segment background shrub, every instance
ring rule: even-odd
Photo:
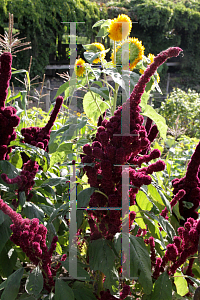
[[[176,87],[171,94],[167,98],[165,102],[163,102],[159,110],[159,112],[162,116],[166,118],[166,122],[168,126],[172,128],[175,124],[178,116],[180,117],[178,121],[179,127],[186,129],[185,134],[191,137],[195,137],[199,138],[200,136],[200,95],[194,91],[190,89],[186,92]]]

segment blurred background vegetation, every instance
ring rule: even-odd
[[[106,3],[86,0],[18,0],[14,1],[8,0],[0,0],[0,33],[3,34],[8,22],[8,12],[13,13],[15,20],[15,29],[20,31],[20,36],[25,37],[31,42],[33,48],[16,57],[15,66],[18,68],[29,64],[30,55],[33,55],[33,61],[32,72],[41,75],[45,67],[51,60],[63,62],[63,48],[66,53],[67,51],[66,47],[61,48],[63,44],[68,44],[69,26],[67,23],[63,24],[62,22],[85,22],[77,25],[77,32],[78,54],[82,55],[80,44],[87,42],[94,42],[94,37],[97,33],[97,28],[92,29],[92,25],[97,21],[101,19],[113,18],[122,13],[129,15],[133,22],[132,34],[144,43],[145,49],[145,56],[149,53],[157,54],[161,51],[171,46],[180,46],[184,51],[184,56],[174,60],[179,63],[170,69],[170,73],[176,72],[182,76],[179,83],[187,87],[195,86],[196,90],[200,90],[200,70],[199,66],[200,58],[200,2],[193,0],[149,0],[111,1]],[[162,72],[166,76],[167,68],[165,67]],[[69,59],[66,54],[65,60]]]
[[[32,49],[19,53],[14,57],[13,66],[18,69],[28,69],[30,58],[32,56],[31,78],[38,75],[42,78],[44,72],[48,75],[45,66],[58,64],[69,65],[70,61],[69,45],[70,41],[70,27],[68,22],[80,22],[77,26],[77,53],[83,58],[83,51],[82,44],[90,43],[96,41],[105,43],[106,48],[110,48],[109,39],[101,40],[101,38],[95,38],[98,31],[98,27],[92,28],[93,24],[101,19],[115,18],[120,14],[127,14],[131,19],[133,23],[133,27],[131,35],[141,40],[145,48],[145,56],[151,53],[155,55],[171,46],[180,46],[183,50],[183,55],[169,60],[159,70],[161,79],[160,85],[163,95],[155,92],[151,96],[152,103],[159,113],[166,117],[168,125],[173,130],[177,125],[181,128],[187,128],[186,134],[197,137],[200,128],[199,117],[197,113],[199,105],[200,81],[200,1],[190,0],[130,0],[112,1],[66,0],[0,0],[0,34],[4,35],[4,31],[8,29],[8,16],[9,12],[14,14],[14,23],[15,33],[20,32],[19,37],[26,37],[26,41],[31,41]],[[110,59],[110,53],[107,53],[107,59]],[[173,88],[180,88],[174,92]],[[165,101],[168,101],[165,107]]]

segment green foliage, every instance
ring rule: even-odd
[[[180,129],[184,129],[185,134],[190,137],[194,137],[199,138],[200,136],[200,99],[200,95],[194,91],[190,90],[190,89],[186,92],[176,87],[167,98],[165,102],[163,102],[158,112],[166,119],[167,124],[170,128],[174,128],[176,132]]]
[[[24,218],[37,218],[47,229],[47,246],[50,250],[52,238],[57,236],[58,240],[53,254],[51,267],[56,271],[53,277],[55,284],[49,293],[45,289],[44,278],[46,271],[40,263],[33,267],[31,260],[18,246],[9,239],[11,234],[10,224],[12,220],[0,210],[0,281],[0,297],[5,300],[16,299],[48,299],[63,300],[67,298],[74,300],[94,300],[100,296],[100,292],[108,289],[117,300],[124,285],[130,286],[131,294],[126,299],[136,298],[150,300],[172,299],[172,293],[184,296],[190,286],[179,270],[177,279],[166,271],[172,264],[168,262],[158,278],[152,275],[155,269],[152,263],[154,258],[158,257],[163,258],[168,244],[173,242],[179,222],[173,223],[173,213],[179,219],[180,215],[178,207],[171,208],[172,191],[169,184],[172,177],[176,176],[174,172],[180,169],[179,175],[183,176],[185,170],[176,157],[189,159],[194,150],[196,141],[185,137],[177,141],[168,137],[165,141],[155,140],[154,147],[162,150],[162,154],[166,159],[166,170],[150,175],[152,179],[151,184],[142,186],[137,194],[135,204],[129,208],[137,214],[130,230],[125,233],[118,232],[111,241],[104,238],[94,240],[90,239],[91,228],[88,220],[90,196],[94,193],[105,194],[99,188],[90,187],[87,176],[84,172],[80,154],[83,154],[82,146],[86,144],[92,144],[97,127],[96,125],[99,114],[93,108],[91,99],[86,99],[85,112],[81,114],[71,115],[67,106],[63,104],[64,110],[60,113],[52,128],[49,144],[48,153],[37,147],[22,143],[20,131],[22,127],[37,126],[42,127],[47,123],[53,104],[47,114],[36,108],[27,111],[26,91],[22,91],[19,95],[12,97],[9,93],[6,105],[12,103],[22,120],[16,129],[17,139],[11,142],[12,150],[9,161],[0,161],[0,174],[6,173],[9,178],[16,178],[21,172],[24,154],[30,159],[37,161],[40,167],[34,179],[34,184],[32,188],[33,197],[28,202],[24,191],[20,191],[16,184],[12,185],[6,184],[0,176],[0,197],[12,208],[18,189],[19,205],[15,210]],[[87,63],[88,77],[76,81],[75,75],[71,76],[71,81],[59,88],[57,95],[64,93],[66,99],[73,96],[74,90],[87,86],[92,96],[109,100],[110,108],[116,100],[119,86],[128,94],[129,76],[132,89],[140,76],[136,73],[127,71],[126,77],[104,60],[103,81],[100,76],[101,72]],[[141,105],[143,114],[150,116],[158,125],[163,137],[166,133],[165,120],[148,106],[149,91],[154,87],[153,75],[143,95]],[[76,210],[75,242],[71,247],[72,235],[70,230],[74,230],[72,223],[72,207],[75,203]],[[76,242],[77,247],[75,253],[77,260],[77,265],[73,265],[77,270],[77,275],[70,274],[70,261],[75,262],[71,256]],[[190,277],[195,283],[199,283],[200,274],[196,259],[195,264],[196,269],[195,278]],[[123,272],[130,267],[130,274],[134,279],[121,275],[121,267],[123,261]],[[106,80],[106,75],[110,75],[115,84],[115,90]],[[160,213],[166,206],[169,217],[165,219]],[[154,237],[155,247],[148,243],[150,236]],[[66,261],[61,261],[62,253],[67,255]],[[143,163],[141,168],[149,167],[149,163]],[[126,259],[126,249],[130,255],[130,260]],[[188,268],[188,260],[181,267]],[[110,109],[109,113],[114,113],[116,107]],[[89,113],[94,118],[92,122],[88,117]],[[128,221],[128,213],[122,222]],[[94,82],[98,85],[99,89],[92,86]],[[124,249],[123,239],[128,247]],[[138,233],[138,229],[143,229],[142,234]],[[94,224],[100,227],[98,223],[100,218]],[[93,162],[85,165],[93,166]],[[109,94],[113,91],[113,97]],[[72,195],[74,190],[76,196]]]
[[[149,53],[157,54],[164,49],[174,45],[178,46],[184,50],[184,56],[180,58],[181,66],[180,72],[184,77],[184,84],[187,85],[190,83],[196,84],[196,80],[200,77],[199,65],[200,49],[200,38],[199,34],[200,20],[200,8],[199,1],[192,0],[188,1],[156,0],[132,0],[129,2],[125,1],[115,2],[110,2],[107,4],[108,8],[109,17],[112,18],[116,17],[119,13],[123,13],[128,14],[135,23],[132,31],[134,36],[142,40],[145,46],[146,56]]]
[[[64,26],[62,22],[81,22],[85,23],[77,25],[77,35],[91,38],[96,30],[91,30],[92,25],[98,20],[100,19],[101,15],[105,15],[106,13],[105,9],[94,2],[86,0],[67,1],[57,0],[37,0],[31,1],[27,0],[19,1],[1,0],[0,19],[0,26],[4,28],[8,18],[8,12],[13,13],[16,25],[14,27],[21,32],[19,37],[26,37],[28,41],[31,41],[32,49],[18,54],[13,61],[13,66],[19,69],[24,67],[28,68],[31,54],[33,58],[31,76],[34,76],[38,74],[41,76],[44,72],[44,67],[49,64],[49,54],[56,51],[56,38],[62,39],[61,38],[64,32]],[[69,29],[69,23],[65,24]]]

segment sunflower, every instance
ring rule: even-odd
[[[103,44],[99,43],[93,43],[89,46],[91,47],[86,51],[91,51],[95,53],[102,51],[105,51],[105,48]],[[95,58],[97,59],[94,59],[93,63],[97,63],[101,61],[99,57]],[[105,52],[101,54],[101,59],[104,59],[105,57]]]
[[[116,50],[116,58],[117,64],[122,64],[122,51],[123,45],[127,44],[128,42],[129,46],[129,69],[131,70],[135,69],[134,68],[137,64],[143,57],[144,53],[144,46],[143,46],[141,41],[134,37],[135,38],[130,38],[119,45]],[[111,58],[114,64],[114,55],[112,52]]]
[[[114,40],[115,41],[120,41],[124,39],[129,35],[132,28],[132,22],[130,18],[126,15],[125,14],[121,14],[116,18],[112,20],[110,25],[108,29],[110,39]]]
[[[86,68],[85,67],[85,62],[82,58],[78,58],[80,59],[76,60],[75,65],[75,73],[78,77],[82,77],[85,73]]]

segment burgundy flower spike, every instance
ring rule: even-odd
[[[146,129],[143,125],[144,118],[140,114],[141,110],[139,106],[142,95],[148,82],[159,66],[169,58],[174,56],[178,56],[182,49],[178,48],[170,48],[164,51],[154,58],[154,62],[149,66],[140,78],[129,99],[120,107],[115,111],[113,116],[108,120],[104,119],[98,128],[95,140],[91,146],[87,144],[82,148],[85,154],[82,158],[82,163],[85,164],[84,169],[86,172],[90,186],[98,188],[103,193],[94,192],[90,198],[89,207],[122,207],[122,180],[123,176],[128,176],[131,187],[124,200],[132,206],[135,202],[136,195],[141,186],[151,184],[151,179],[150,174],[164,170],[165,164],[163,161],[159,160],[145,168],[140,168],[142,163],[148,163],[153,159],[159,158],[161,154],[159,150],[154,150],[150,152],[150,145],[156,136],[158,132],[156,125],[152,126],[152,122],[147,119]],[[91,231],[91,239],[97,239],[103,237],[107,239],[112,239],[117,232],[120,232],[121,224],[120,218],[121,214],[121,210],[112,210],[108,211],[104,210],[89,210],[89,223]],[[130,115],[130,125],[122,124],[123,115]],[[121,166],[127,166],[126,169]],[[93,163],[94,167],[90,165]]]
[[[58,240],[57,236],[54,236],[49,251],[46,245],[46,241],[47,229],[43,224],[39,224],[39,220],[37,218],[31,219],[23,219],[21,215],[17,213],[10,207],[0,198],[0,208],[4,213],[10,217],[13,223],[10,227],[13,233],[10,239],[13,242],[22,249],[22,250],[33,263],[37,266],[39,265],[43,275],[44,281],[44,288],[49,292],[51,292],[55,285],[53,278],[61,264],[60,262],[54,267],[51,266],[52,262],[52,255],[56,248],[56,244]],[[63,255],[62,260],[66,260],[66,255]]]
[[[9,52],[4,52],[0,57],[0,160],[8,160],[9,158],[9,154],[12,150],[12,147],[8,147],[11,141],[15,140],[16,138],[16,133],[14,129],[14,127],[18,126],[20,119],[16,114],[17,110],[13,107],[7,106],[9,107],[5,107],[5,102],[7,97],[9,84],[11,78],[11,74],[12,56]]]
[[[47,124],[43,127],[42,128],[36,127],[23,128],[22,127],[21,132],[24,137],[24,139],[20,142],[24,143],[27,143],[40,148],[43,149],[48,152],[48,144],[50,139],[50,135],[52,126],[53,126],[58,114],[63,102],[63,97],[59,96],[56,99],[56,103],[51,115],[51,116]]]

